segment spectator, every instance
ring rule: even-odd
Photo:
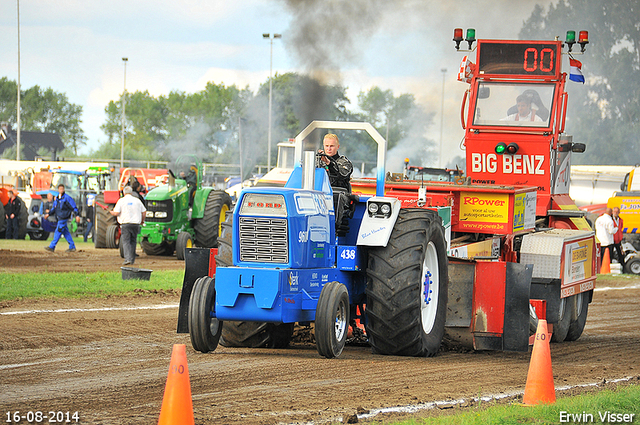
[[[5,206],[6,226],[6,239],[19,239],[19,221],[21,210],[22,204],[22,200],[18,196],[18,191],[15,189],[9,191],[10,198],[8,202]]]
[[[612,208],[607,208],[605,212],[595,221],[596,232],[596,236],[601,245],[600,253],[601,259],[603,259],[605,250],[609,249],[609,258],[614,258],[611,249],[614,243],[614,239],[613,235],[619,230],[615,226],[612,216]]]
[[[615,228],[617,228],[617,232],[613,235],[614,241],[613,246],[616,253],[617,258],[623,269],[624,269],[625,262],[624,255],[621,248],[621,244],[623,237],[623,219],[619,215],[621,210],[617,207],[614,207],[612,211],[613,213],[612,217],[614,224]]]
[[[132,196],[133,189],[129,185],[123,189],[124,197],[119,199],[112,211],[111,214],[117,217],[121,227],[121,234],[120,243],[122,244],[125,260],[123,265],[132,265],[135,261],[136,240],[140,229],[140,225],[144,223],[146,209],[139,198]]]
[[[84,235],[84,242],[87,242],[88,236],[92,234],[94,223],[94,208],[95,194],[89,194],[87,197],[87,201],[86,224],[86,229]]]
[[[53,215],[49,215],[54,203],[54,196],[51,192],[47,192],[47,199],[40,204],[40,208],[39,213],[41,217],[45,217],[46,214],[49,217],[43,220],[42,221],[42,227],[44,231],[49,233],[54,232],[57,225],[57,218]]]
[[[59,196],[55,198],[53,205],[49,213],[43,216],[46,220],[50,215],[54,215],[58,219],[53,239],[50,245],[44,248],[46,250],[53,253],[57,244],[61,236],[64,236],[70,246],[65,252],[76,252],[76,247],[71,234],[68,228],[68,222],[74,213],[77,224],[81,220],[78,214],[78,209],[72,197],[65,193],[65,188],[64,184],[58,184],[58,190]]]

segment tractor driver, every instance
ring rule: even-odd
[[[321,160],[324,164],[324,166],[327,171],[330,181],[331,186],[335,188],[343,188],[350,192],[351,192],[350,182],[350,177],[353,171],[353,165],[345,156],[341,156],[338,152],[340,146],[338,136],[334,134],[330,133],[324,136],[323,143],[324,150],[320,150],[319,152],[327,156],[321,156]]]

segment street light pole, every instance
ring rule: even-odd
[[[20,55],[20,29],[19,0],[17,0],[17,12],[18,48],[18,58],[17,69],[18,73],[17,82],[17,123],[16,121],[17,129],[16,154],[16,160],[19,161],[20,160],[21,138],[21,93],[20,70],[20,64],[21,60]]]
[[[273,40],[277,39],[282,37],[281,34],[276,34],[264,33],[263,36],[264,39],[269,39],[270,43],[270,63],[269,86],[269,103],[268,122],[268,153],[267,158],[268,162],[267,167],[267,173],[271,168],[271,156],[272,134],[272,74],[273,52]]]
[[[446,68],[442,68],[441,70],[443,78],[442,83],[442,91],[441,110],[441,114],[440,149],[440,158],[439,162],[441,167],[443,167],[443,135],[444,113],[444,104],[445,82],[445,77],[447,70]]]
[[[125,131],[125,119],[126,111],[125,113],[126,105],[126,67],[128,60],[127,56],[122,58],[124,66],[124,89],[121,102],[122,110],[122,118],[121,141],[121,149],[120,164],[120,168],[124,168],[124,153]]]

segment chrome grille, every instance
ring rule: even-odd
[[[288,263],[288,251],[287,220],[278,218],[262,218],[246,217],[240,216],[239,221],[240,261],[274,263]]]

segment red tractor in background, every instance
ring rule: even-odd
[[[115,216],[111,215],[110,212],[113,208],[121,196],[124,187],[129,185],[143,197],[150,190],[161,185],[167,184],[169,176],[167,169],[123,168],[120,172],[120,176],[117,190],[107,190],[103,193],[96,196],[94,203],[95,219],[95,229],[94,246],[97,248],[119,248],[120,232],[120,227]]]

